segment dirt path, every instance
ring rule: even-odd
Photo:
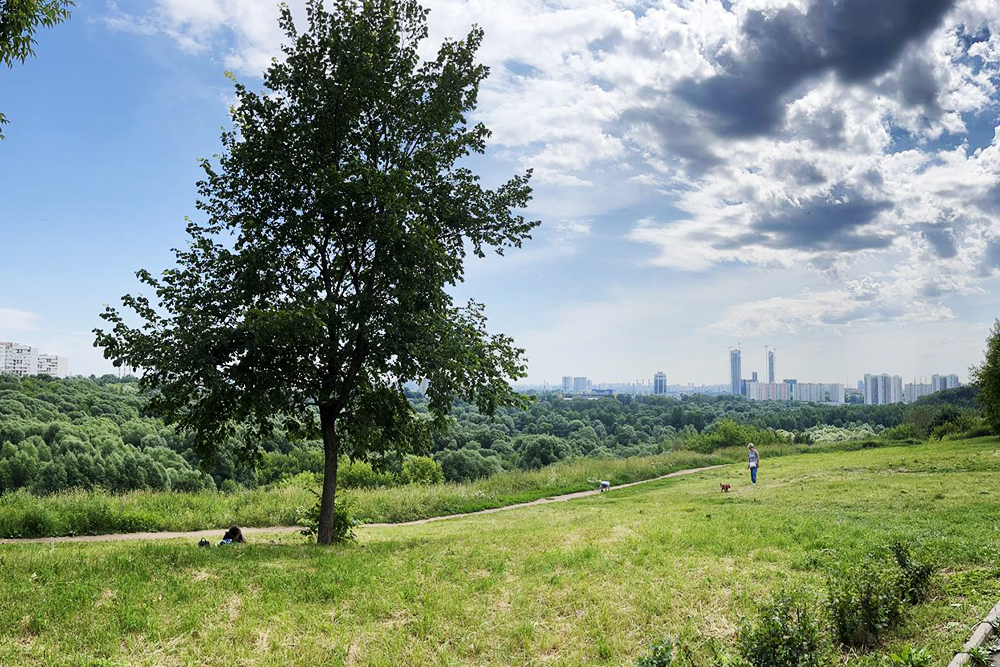
[[[369,527],[387,527],[420,525],[433,522],[456,518],[501,512],[516,509],[572,500],[600,494],[599,490],[584,491],[544,498],[529,502],[482,510],[474,512],[441,516],[400,523],[382,523],[364,524]],[[673,477],[687,475],[723,467],[728,464],[718,465],[678,471],[654,478],[611,487],[609,490],[616,490],[657,481]]]
[[[196,539],[205,538],[211,541],[219,539],[226,528],[213,529],[189,532],[158,532],[94,535],[67,537],[0,539],[1,544],[84,542],[175,539],[177,538]],[[364,524],[359,528],[374,527],[382,528],[411,526],[452,519],[500,512],[534,506],[567,501],[599,494],[600,490],[589,490],[540,499],[529,502],[482,510],[476,512],[448,515],[400,523],[382,523]],[[614,486],[609,490],[617,490],[679,476],[689,475],[723,467],[728,464],[723,464],[674,472],[655,478]],[[280,526],[264,528],[241,528],[244,535],[284,533],[291,533],[301,530],[300,526]]]

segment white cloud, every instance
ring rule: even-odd
[[[0,331],[7,330],[30,331],[38,329],[38,325],[39,315],[30,312],[4,308],[0,308]]]
[[[640,12],[632,0],[428,0],[431,33],[426,55],[446,36],[462,37],[475,22],[487,30],[480,56],[492,71],[481,93],[477,116],[492,129],[491,154],[508,164],[536,167],[534,212],[546,216],[558,235],[543,245],[511,255],[523,263],[576,254],[577,240],[599,215],[639,203],[665,214],[644,214],[625,235],[637,244],[652,266],[700,273],[735,266],[814,270],[830,281],[828,289],[802,294],[763,295],[730,309],[717,326],[730,332],[785,331],[878,321],[940,321],[954,317],[948,298],[981,293],[1000,261],[1000,139],[980,151],[957,143],[977,114],[996,113],[1000,57],[1000,5],[992,0],[961,0],[929,34],[905,45],[882,73],[847,83],[835,67],[814,73],[778,96],[781,119],[770,132],[729,136],[714,129],[709,117],[678,94],[682,81],[696,85],[753,56],[752,45],[740,32],[756,9],[773,14],[787,5],[807,12],[812,2],[689,0],[655,3]],[[209,54],[245,75],[259,75],[283,41],[272,0],[155,0],[148,14],[134,18],[110,4],[106,24],[113,29],[170,36],[184,51]],[[877,274],[878,294],[859,296],[872,266]],[[302,21],[304,2],[294,0],[291,12]]]

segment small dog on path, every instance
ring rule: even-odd
[[[599,487],[601,493],[605,492],[610,489],[610,481],[604,480],[599,480]]]
[[[721,491],[724,492],[729,492],[731,488],[731,485],[729,484],[724,483],[720,483]]]

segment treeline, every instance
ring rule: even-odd
[[[799,403],[751,402],[739,397],[619,397],[596,400],[565,399],[555,394],[539,395],[527,410],[502,410],[491,420],[466,403],[455,404],[447,429],[434,435],[426,456],[368,462],[342,462],[337,481],[344,488],[390,486],[418,482],[473,480],[511,469],[532,470],[575,457],[624,458],[681,450],[708,453],[729,445],[826,442],[881,437],[899,440],[941,436],[983,428],[970,387],[928,396],[912,406],[819,405]],[[25,487],[38,495],[74,488],[121,492],[140,489],[190,491],[253,488],[322,472],[323,454],[320,441],[293,441],[280,432],[257,444],[258,456],[250,463],[237,456],[237,442],[224,443],[211,465],[196,456],[191,434],[181,433],[147,412],[147,401],[135,380],[112,377],[59,379],[0,376],[0,493]],[[426,399],[416,394],[410,398],[418,414],[427,414]]]

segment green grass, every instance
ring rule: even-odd
[[[260,539],[245,547],[205,550],[187,541],[0,546],[0,664],[23,665],[540,665],[630,665],[654,641],[669,635],[712,637],[731,649],[739,620],[781,587],[823,588],[826,568],[902,538],[912,544],[916,555],[933,559],[938,567],[930,601],[911,610],[904,626],[874,652],[844,654],[849,663],[876,667],[882,655],[908,644],[929,645],[935,664],[945,664],[1000,595],[1000,504],[996,492],[1000,445],[995,438],[763,459],[759,486],[750,489],[743,463],[570,502],[409,527],[360,528],[358,543],[329,548],[307,545],[298,538]],[[720,481],[733,483],[732,494],[719,493]]]
[[[308,489],[292,487],[221,492],[181,493],[144,491],[112,495],[101,491],[72,491],[38,498],[23,490],[0,496],[0,538],[21,538],[156,531],[188,531],[226,527],[233,525],[256,527],[295,525],[301,513],[316,501]],[[594,479],[609,479],[614,485],[650,479],[675,471],[743,460],[747,454],[744,448],[722,449],[710,455],[681,451],[654,456],[612,460],[582,459],[561,463],[536,471],[513,471],[468,483],[369,489],[341,489],[338,497],[349,497],[353,513],[365,523],[393,523],[500,507],[595,488]],[[760,448],[763,459],[805,452],[845,451],[884,444],[855,442],[824,445],[773,445]]]
[[[100,491],[77,491],[39,497],[23,491],[0,495],[0,538],[37,537],[155,531],[189,531],[237,525],[255,527],[295,525],[300,513],[316,501],[309,489],[289,488],[242,490],[231,493],[178,493],[143,491],[112,496]],[[365,522],[397,522],[472,511],[515,504],[549,496],[595,488],[590,479],[610,479],[616,484],[648,479],[679,470],[724,463],[731,457],[678,452],[658,456],[617,460],[584,459],[535,471],[515,471],[468,483],[369,489],[340,490],[338,497],[349,497],[355,515]]]

